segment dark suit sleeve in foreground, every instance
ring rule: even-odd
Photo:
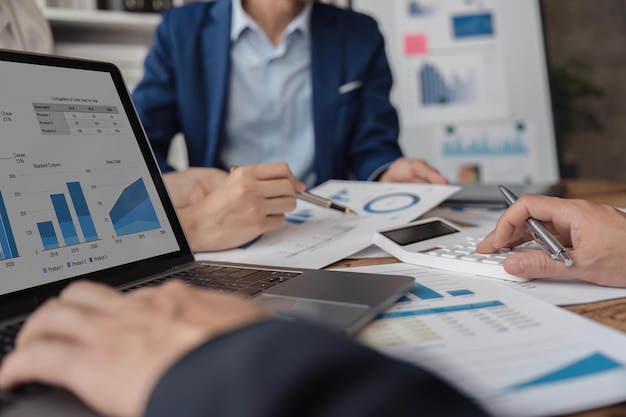
[[[391,359],[336,334],[307,324],[274,321],[257,324],[207,342],[181,359],[162,378],[153,392],[146,411],[146,417],[169,417],[174,416],[197,417],[280,417],[284,416],[313,417],[384,417],[421,415],[454,416],[485,416],[483,412],[448,385],[432,375],[411,365]]]

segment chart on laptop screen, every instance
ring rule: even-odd
[[[3,91],[0,97],[0,218],[0,268],[2,276],[0,294],[44,284],[178,250],[178,245],[111,77],[107,72],[52,67],[10,62],[0,62],[0,75]]]

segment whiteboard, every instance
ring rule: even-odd
[[[385,38],[387,52],[394,78],[392,100],[399,113],[401,125],[400,143],[407,157],[426,159],[453,182],[510,183],[541,183],[558,181],[559,177],[539,0],[352,0],[353,9],[369,14],[377,20]]]

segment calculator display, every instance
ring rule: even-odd
[[[423,223],[380,233],[398,244],[403,246],[420,242],[430,239],[459,232],[460,231],[440,221],[433,221],[431,222]]]

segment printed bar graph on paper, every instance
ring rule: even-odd
[[[480,14],[457,16],[453,17],[453,29],[455,38],[464,38],[480,36],[490,36],[494,35],[493,15],[490,13],[482,13]]]
[[[528,388],[585,377],[591,375],[598,374],[624,368],[623,364],[599,352],[594,352],[588,356],[580,359],[574,362],[535,378],[513,386],[507,390],[511,391]]]
[[[56,216],[60,226],[62,235],[64,239],[65,245],[72,245],[80,243],[77,234],[76,228],[73,222],[67,201],[64,194],[53,194],[50,195]]]
[[[462,290],[455,290],[447,291],[451,296],[455,296],[472,295],[475,293],[470,290],[464,289],[460,289]]]
[[[137,233],[160,228],[160,223],[142,178],[140,178],[123,190],[120,196],[109,213],[112,222],[117,235],[120,236]]]
[[[78,217],[79,222],[85,241],[94,241],[99,239],[82,189],[79,182],[69,182],[67,185],[74,208]]]
[[[477,89],[477,81],[473,71],[468,70],[463,78],[455,72],[450,77],[446,78],[442,71],[436,66],[429,63],[425,63],[420,70],[418,75],[421,92],[420,102],[425,106],[438,106],[452,104],[465,104],[475,102],[478,96]]]
[[[410,290],[410,292],[419,298],[423,300],[442,298],[444,297],[435,291],[425,286],[415,282],[413,289]]]
[[[42,242],[44,249],[48,250],[50,249],[54,249],[59,247],[59,243],[52,221],[43,222],[37,223],[37,225]]]
[[[19,256],[13,233],[9,220],[7,211],[2,194],[0,191],[0,246],[2,253],[0,259],[5,259],[14,258]]]
[[[507,137],[496,137],[486,133],[482,137],[468,138],[454,135],[450,136],[443,141],[442,145],[443,155],[451,157],[478,156],[519,156],[528,154],[529,150],[527,146],[522,132],[516,132]]]
[[[407,317],[440,314],[444,314],[460,312],[505,306],[506,305],[499,301],[487,301],[485,302],[468,304],[462,305],[432,308],[426,309],[390,312],[379,315],[376,319],[389,319],[401,317]]]
[[[419,1],[415,0],[412,0],[408,5],[408,11],[410,16],[421,16],[430,14],[434,11],[432,6],[426,6],[422,5]]]

